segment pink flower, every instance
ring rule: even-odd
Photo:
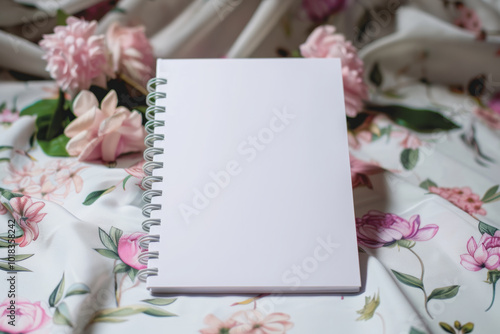
[[[500,129],[500,113],[496,112],[492,109],[476,107],[474,110],[474,114],[487,124],[490,128],[495,129]]]
[[[29,196],[24,196],[20,197],[15,197],[10,200],[10,204],[13,210],[13,215],[15,220],[24,233],[20,238],[15,239],[16,243],[21,247],[27,246],[30,243],[38,238],[39,234],[39,230],[38,225],[46,215],[46,213],[40,213],[40,212],[46,204],[40,201],[34,203]]]
[[[293,327],[293,323],[289,321],[290,317],[289,315],[282,313],[273,313],[266,315],[257,310],[247,310],[245,311],[240,311],[236,313],[230,318],[238,324],[236,326],[230,329],[229,334],[286,334],[287,331]]]
[[[416,149],[423,145],[419,137],[407,131],[403,139],[399,144],[405,148]]]
[[[340,11],[345,7],[346,0],[302,0],[302,6],[305,10],[312,21],[318,22],[323,20],[333,13]]]
[[[9,317],[11,313],[9,309],[11,299],[7,298],[0,305],[0,331],[7,333],[21,333],[28,334],[26,333],[35,334],[48,333],[50,328],[46,326],[51,323],[51,318],[42,307],[40,302],[31,303],[29,300],[19,298],[15,302],[15,326],[11,326],[8,322],[12,319]]]
[[[146,268],[147,266],[139,262],[138,257],[140,253],[146,251],[146,250],[141,247],[138,239],[145,235],[145,233],[136,232],[129,235],[124,235],[119,239],[118,246],[118,254],[121,260],[126,264],[133,268],[140,270]]]
[[[115,73],[122,72],[129,76],[140,84],[146,86],[148,80],[154,76],[154,67],[155,61],[152,47],[145,34],[145,29],[143,26],[129,27],[124,27],[115,22],[108,29],[106,33],[106,41],[112,56],[113,69]]]
[[[461,5],[458,9],[459,13],[459,17],[455,18],[454,24],[464,29],[472,32],[477,35],[481,34],[482,27],[482,23],[480,19],[475,10],[471,8],[464,5]]]
[[[496,231],[493,237],[485,232],[481,237],[478,244],[472,236],[467,243],[467,248],[468,254],[461,254],[461,263],[467,270],[476,271],[486,268],[489,270],[496,270],[500,269],[500,231]]]
[[[488,104],[489,108],[497,114],[500,115],[500,92],[498,92],[489,100]]]
[[[124,170],[128,173],[128,174],[140,180],[136,185],[140,187],[143,190],[147,190],[142,187],[142,179],[146,176],[144,172],[143,167],[145,160],[141,160],[143,161],[140,161],[134,165]]]
[[[352,187],[354,188],[365,185],[372,190],[372,185],[368,175],[371,175],[381,173],[385,170],[379,166],[375,164],[367,163],[363,161],[358,159],[352,155],[350,155],[350,163],[351,173]]]
[[[39,44],[46,52],[43,58],[47,60],[47,69],[52,77],[64,91],[70,91],[73,95],[80,90],[89,88],[93,79],[103,75],[106,70],[107,61],[105,41],[103,35],[96,36],[94,35],[97,25],[96,21],[89,22],[72,16],[66,19],[67,26],[56,26],[53,34],[45,35]]]
[[[430,224],[420,228],[420,215],[413,215],[408,221],[394,214],[371,210],[361,218],[356,218],[356,223],[358,242],[363,245],[370,248],[379,248],[384,246],[388,246],[400,240],[425,241],[429,240],[435,236],[439,229],[438,225]]]
[[[224,322],[219,319],[212,314],[210,314],[205,317],[204,322],[205,324],[209,326],[210,327],[200,330],[200,334],[212,334],[229,333],[229,330],[235,326],[237,324],[235,320],[231,319],[228,319],[228,320]]]
[[[30,183],[32,177],[40,174],[41,170],[35,166],[35,164],[31,161],[20,168],[10,163],[7,168],[9,172],[9,176],[5,177],[3,181],[6,184],[23,184],[25,185]]]
[[[469,187],[458,188],[445,188],[430,186],[429,191],[438,195],[447,200],[453,204],[471,215],[477,214],[481,215],[485,215],[487,214],[486,210],[481,206],[484,204],[481,200],[479,195],[473,193]]]
[[[74,99],[73,110],[77,118],[66,127],[65,131],[65,135],[71,138],[67,144],[66,149],[71,156],[78,156],[79,161],[89,161],[99,159],[107,162],[116,160],[119,155],[130,152],[141,151],[145,148],[144,142],[145,134],[145,130],[142,124],[142,117],[140,113],[136,111],[130,112],[126,107],[117,107],[118,99],[115,91],[111,90],[102,101],[100,109],[97,99],[91,91],[83,91]]]
[[[2,109],[4,110],[0,111],[0,123],[12,123],[16,121],[19,117],[19,111],[12,112],[10,109]]]
[[[4,215],[8,212],[5,206],[0,202],[0,215]]]
[[[58,187],[52,183],[53,182],[48,179],[47,175],[42,175],[40,179],[38,184],[34,183],[27,187],[21,192],[24,194],[32,197],[36,197],[41,198],[48,201],[52,201],[59,204],[63,203],[56,199],[63,197],[59,194],[54,193],[58,190]]]
[[[45,175],[51,175],[56,174],[61,171],[64,170],[68,169],[77,164],[76,160],[70,159],[56,159],[51,161],[46,164],[44,169],[43,172]]]
[[[363,80],[363,61],[358,57],[356,48],[341,34],[335,34],[335,27],[326,25],[317,27],[310,35],[307,39],[305,43],[300,46],[302,56],[309,58],[340,58],[342,65],[342,71],[346,109],[347,116],[354,117],[357,115],[358,111],[362,109],[364,100],[368,98],[368,89]]]
[[[65,186],[66,188],[65,192],[63,196],[66,197],[69,193],[71,189],[71,185],[73,184],[75,188],[75,192],[78,193],[82,190],[83,184],[83,179],[78,173],[84,169],[88,168],[90,166],[83,166],[74,170],[72,169],[63,169],[57,172],[55,179],[59,186]]]

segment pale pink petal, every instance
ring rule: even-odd
[[[97,111],[97,107],[93,107],[76,119],[72,122],[65,128],[64,133],[66,136],[71,138],[76,136],[82,132],[82,131],[86,130],[91,127],[95,120]]]
[[[472,237],[468,240],[467,245],[467,250],[470,255],[473,256],[477,248],[477,245],[474,238]]]
[[[435,236],[439,229],[438,225],[433,224],[429,224],[419,229],[415,235],[411,238],[411,240],[418,241],[426,241],[431,239]]]
[[[76,97],[73,102],[73,113],[78,117],[82,116],[85,113],[89,110],[90,110],[99,106],[97,99],[93,93],[89,91],[85,90],[79,93]]]
[[[69,155],[74,156],[79,155],[89,144],[91,140],[90,139],[91,137],[88,131],[82,131],[69,140],[66,146],[66,149]]]
[[[123,123],[127,118],[129,116],[130,112],[126,111],[127,112],[123,112],[117,113],[103,121],[100,126],[99,129],[98,135],[101,136],[116,131],[121,127]]]
[[[117,106],[118,100],[116,92],[112,89],[104,98],[101,103],[101,109],[106,116],[107,117],[108,117],[112,116],[115,112]]]
[[[101,150],[102,148],[102,159],[105,161],[115,161],[117,157],[120,153],[117,149],[120,139],[121,135],[117,132],[113,132],[103,137],[102,145]]]
[[[478,271],[482,269],[482,266],[478,264],[478,263],[473,257],[468,254],[464,254],[460,256],[461,258],[461,263],[464,268],[471,271]]]
[[[485,267],[489,270],[494,270],[498,268],[500,264],[500,256],[496,255],[490,255],[488,259],[485,262]]]
[[[488,257],[488,253],[485,247],[481,243],[477,249],[474,254],[474,258],[478,263],[482,264],[486,261]]]
[[[78,193],[82,190],[83,185],[83,181],[82,177],[78,175],[74,175],[73,178],[73,182],[75,186],[75,190],[77,194]]]

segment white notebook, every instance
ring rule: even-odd
[[[146,156],[154,161],[145,164],[146,173],[153,174],[142,182],[147,187],[154,181],[144,197],[152,201],[143,208],[148,218],[144,224],[149,231],[149,250],[142,258],[149,258],[147,266],[139,275],[153,293],[286,293],[356,292],[360,287],[360,280],[340,60],[336,59],[294,59],[209,59],[157,60],[157,78],[150,83],[157,90],[148,97],[157,103],[147,110],[150,120],[146,127],[153,132],[145,141],[154,147],[147,149]]]

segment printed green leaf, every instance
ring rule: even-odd
[[[111,238],[113,242],[117,247],[118,245],[119,239],[120,239],[123,233],[123,231],[117,228],[113,227],[111,227],[109,235]]]
[[[444,322],[439,322],[440,327],[446,332],[448,333],[455,334],[456,334],[456,332],[451,325],[448,324]]]
[[[9,150],[13,149],[13,146],[0,146],[0,152],[2,151]]]
[[[125,186],[127,182],[132,176],[133,175],[129,175],[126,177],[125,178],[122,183],[123,187],[124,191],[125,190]]]
[[[408,274],[401,273],[397,271],[393,270],[391,270],[397,279],[402,283],[411,287],[418,288],[422,290],[424,289],[424,286],[422,281],[416,277]]]
[[[149,308],[148,306],[138,305],[129,305],[131,306],[126,306],[108,309],[104,309],[99,311],[95,313],[95,318],[108,317],[124,317],[136,314],[142,313]]]
[[[60,281],[56,287],[51,294],[49,298],[49,304],[52,308],[53,307],[58,304],[62,297],[63,296],[65,283],[64,272],[63,275]]]
[[[99,237],[103,245],[108,249],[116,253],[117,253],[117,246],[113,241],[111,238],[103,229],[99,228]]]
[[[164,306],[169,305],[173,303],[178,299],[176,298],[155,298],[153,299],[146,299],[141,301],[154,305],[159,306]]]
[[[426,334],[426,333],[417,329],[413,327],[411,327],[409,334]]]
[[[70,286],[66,293],[65,298],[70,296],[77,295],[81,295],[85,294],[90,293],[90,289],[87,285],[80,283],[75,283]]]
[[[0,270],[18,272],[30,272],[32,271],[24,267],[14,264],[9,264],[6,262],[0,262]]]
[[[472,332],[474,328],[474,324],[470,322],[466,323],[462,328],[462,332],[465,334]]]
[[[459,290],[460,286],[458,285],[454,285],[446,287],[438,288],[437,288],[432,291],[428,298],[428,302],[432,299],[448,299],[452,298],[456,296]]]
[[[130,268],[132,269],[129,271],[128,270],[128,274],[132,282],[134,282],[136,277],[138,273],[138,270],[134,268]]]
[[[500,199],[500,192],[497,193],[498,189],[499,189],[499,185],[496,185],[487,190],[487,191],[481,200],[481,201],[485,203],[489,203]]]
[[[9,200],[15,197],[21,197],[25,195],[18,193],[14,193],[10,191],[7,189],[0,188],[1,192],[1,194],[5,199]]]
[[[100,322],[118,323],[125,322],[128,320],[126,319],[115,318],[103,317],[99,317],[101,318],[96,318],[91,321],[91,323]]]
[[[70,139],[63,134],[60,135],[50,140],[42,140],[38,139],[38,143],[44,152],[46,154],[50,156],[61,157],[70,157],[66,150],[66,146]]]
[[[381,86],[383,82],[383,78],[382,74],[380,70],[379,63],[377,62],[375,62],[370,72],[369,77],[370,82],[372,82],[376,87],[380,87]]]
[[[63,302],[59,305],[58,305],[55,311],[53,319],[54,323],[61,325],[67,325],[71,327],[73,327],[73,325],[70,320],[70,316],[68,308],[65,302]]]
[[[427,179],[421,183],[420,184],[419,186],[424,189],[427,190],[429,190],[429,187],[437,187],[437,184],[431,180],[429,179]]]
[[[115,186],[113,186],[109,188],[103,190],[95,191],[89,194],[86,198],[83,203],[83,205],[87,205],[87,206],[92,204],[98,199],[102,196],[111,192],[117,187]]]
[[[176,314],[166,311],[160,308],[152,307],[150,307],[143,311],[143,313],[151,316],[160,317],[168,317],[177,316]]]
[[[10,158],[0,158],[0,163],[3,162],[10,162],[11,161]]]
[[[435,111],[424,109],[417,109],[399,105],[385,105],[367,104],[366,109],[382,113],[386,115],[394,121],[395,123],[415,131],[425,133],[451,130],[459,128],[461,127]]]
[[[18,254],[20,255],[15,255],[13,256],[14,260],[14,262],[17,262],[22,261],[29,258],[33,256],[35,254]],[[0,258],[0,260],[8,261],[12,259],[10,257],[6,257],[4,258]]]
[[[420,150],[416,149],[407,148],[402,151],[400,157],[401,162],[404,168],[408,170],[412,170],[417,164],[419,156],[419,151]]]
[[[118,260],[120,259],[117,253],[114,252],[110,250],[106,249],[95,249],[98,253],[104,256],[112,259],[116,259]]]
[[[119,263],[114,267],[113,272],[116,273],[121,273],[126,272],[131,269],[131,267],[124,263]]]
[[[479,230],[481,234],[487,233],[488,234],[492,236],[494,236],[495,232],[499,229],[497,228],[480,221],[478,227]]]

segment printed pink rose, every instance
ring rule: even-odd
[[[99,159],[107,162],[114,161],[123,153],[141,151],[145,148],[144,141],[146,133],[142,123],[142,117],[140,113],[136,111],[130,112],[126,107],[117,107],[118,99],[115,91],[111,90],[101,102],[101,106],[99,109],[99,104],[94,94],[89,91],[82,91],[75,99],[73,106],[73,112],[78,117],[65,128],[65,135],[71,138],[66,147],[67,152],[72,156],[78,156],[79,161],[89,161]]]
[[[321,21],[325,19],[330,15],[345,8],[346,0],[302,0],[302,6],[308,15],[311,20],[317,22]]]
[[[138,257],[142,252],[147,251],[141,247],[138,239],[145,235],[145,233],[136,232],[129,235],[124,235],[119,239],[118,246],[118,254],[121,260],[126,264],[133,268],[140,270],[146,268],[147,266],[139,262]]]
[[[266,315],[257,310],[246,310],[244,311],[240,311],[236,313],[230,318],[238,324],[236,326],[230,329],[229,334],[286,334],[287,331],[293,327],[293,323],[288,320],[290,320],[290,316],[284,313],[273,313]]]
[[[342,65],[342,71],[346,109],[347,116],[354,117],[357,115],[358,111],[362,109],[364,100],[368,99],[368,89],[363,80],[363,74],[364,70],[362,61],[358,56],[356,48],[341,34],[335,34],[335,27],[326,25],[317,27],[300,47],[301,55],[307,58],[340,58]]]
[[[446,188],[430,186],[429,191],[436,194],[452,203],[453,204],[471,215],[477,214],[480,215],[486,215],[487,213],[485,209],[481,207],[484,203],[481,201],[480,196],[472,192],[472,191],[469,187],[455,188]]]
[[[498,113],[492,110],[492,109],[476,107],[474,110],[474,114],[480,119],[486,123],[486,125],[493,129],[497,129],[496,130],[500,129],[500,112]]]
[[[208,327],[199,331],[202,334],[212,334],[229,333],[229,330],[235,326],[237,324],[235,320],[231,319],[226,320],[228,321],[223,321],[219,319],[212,314],[210,314],[205,317],[204,322]]]
[[[365,185],[372,190],[372,184],[368,176],[369,175],[377,174],[384,172],[384,169],[377,165],[376,164],[368,163],[358,159],[352,155],[350,155],[350,161],[351,175],[352,187],[354,188]]]
[[[358,242],[363,245],[370,248],[379,248],[384,246],[388,246],[400,240],[421,241],[426,241],[432,239],[438,231],[439,227],[433,223],[420,228],[420,215],[412,215],[408,221],[394,214],[371,210],[361,218],[356,218],[356,223]]]
[[[10,305],[10,299],[5,299],[0,306],[0,331],[7,333],[39,334],[44,333],[49,333],[49,325],[51,322],[51,318],[43,308],[39,302],[32,303],[25,299],[17,299],[15,304],[16,308],[15,315],[15,326],[11,326],[8,322],[10,321],[9,315],[11,314],[8,308]]]
[[[500,231],[496,231],[493,237],[485,232],[481,237],[478,244],[472,236],[467,243],[467,254],[461,254],[461,263],[464,268],[471,271],[477,271],[485,268],[489,270],[500,270]]]
[[[56,26],[53,34],[44,35],[39,44],[46,53],[43,58],[47,60],[47,69],[52,77],[64,91],[74,94],[83,89],[88,89],[93,79],[103,75],[107,68],[107,59],[105,42],[103,34],[98,36],[94,35],[97,25],[96,21],[89,22],[72,16],[66,19],[67,26]]]
[[[113,23],[108,29],[106,33],[106,39],[108,47],[112,56],[113,69],[115,73],[120,72],[124,73],[143,86],[146,86],[148,80],[154,76],[154,68],[155,60],[153,54],[153,49],[145,34],[145,29],[143,26],[129,27],[124,27],[117,23]]]
[[[13,215],[16,222],[23,231],[24,235],[14,240],[22,247],[26,246],[30,243],[38,238],[39,234],[39,230],[38,225],[47,214],[40,212],[46,204],[40,201],[34,203],[29,196],[23,196],[21,197],[15,197],[10,200],[10,204],[13,210]]]
[[[489,108],[497,114],[500,115],[500,92],[498,92],[489,100],[488,104]]]

